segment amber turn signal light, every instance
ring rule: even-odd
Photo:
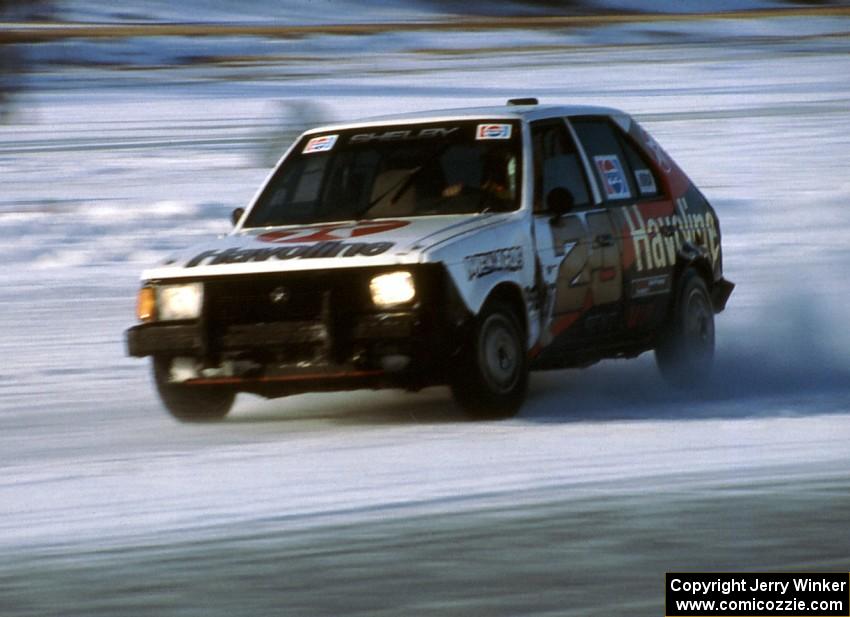
[[[154,289],[151,287],[144,287],[139,290],[137,301],[137,306],[136,311],[138,319],[143,322],[147,322],[151,321],[155,318],[156,306],[156,297]]]

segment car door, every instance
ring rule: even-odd
[[[540,297],[542,328],[541,347],[549,347],[548,355],[557,355],[564,350],[576,350],[593,343],[601,336],[609,335],[617,328],[622,286],[620,240],[608,211],[602,205],[598,189],[591,180],[586,158],[578,148],[566,122],[562,118],[531,123],[534,166],[534,230],[538,256],[538,286]],[[568,211],[558,216],[547,201],[553,190],[558,188],[568,190],[574,203]]]
[[[621,245],[621,268],[625,330],[638,336],[657,325],[664,317],[671,288],[675,257],[670,251],[676,228],[670,223],[675,206],[665,192],[657,170],[629,135],[611,118],[604,116],[570,117],[569,122],[588,159]]]

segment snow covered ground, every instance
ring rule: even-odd
[[[245,66],[199,63],[130,70],[42,64],[8,126],[0,126],[0,355],[0,614],[200,614],[359,614],[660,614],[662,572],[677,569],[846,570],[850,419],[850,329],[846,328],[850,261],[850,21],[736,21],[673,45],[669,34],[616,44],[625,25],[596,34],[596,45],[574,46],[559,33],[480,33],[450,54],[443,34],[382,38],[317,37],[289,44],[303,53]],[[267,172],[266,151],[280,136],[287,102],[314,100],[339,119],[393,111],[497,103],[516,95],[539,96],[542,101],[612,105],[634,113],[694,179],[719,211],[728,277],[739,285],[718,321],[718,372],[702,393],[670,393],[657,378],[651,357],[535,377],[527,408],[512,422],[462,423],[442,388],[411,395],[392,392],[302,396],[268,402],[243,396],[230,419],[219,426],[177,426],[159,409],[143,362],[124,357],[123,330],[131,324],[138,272],[178,246],[228,229],[228,212],[248,201]],[[620,580],[620,592],[600,596],[602,584],[587,572]]]

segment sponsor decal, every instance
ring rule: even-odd
[[[309,140],[305,146],[302,152],[306,154],[318,152],[330,151],[337,141],[338,135],[334,134],[325,136],[315,137]]]
[[[357,242],[349,243],[336,240],[309,245],[291,245],[269,248],[250,248],[246,249],[232,248],[221,250],[208,250],[203,252],[191,259],[185,264],[186,269],[202,265],[215,265],[256,262],[264,262],[270,260],[312,259],[324,258],[371,257],[385,253],[395,245],[391,242],[379,242],[373,243]]]
[[[617,155],[599,155],[594,157],[594,161],[597,167],[605,189],[606,195],[608,199],[627,199],[631,197],[631,194],[623,167]]]
[[[483,277],[498,271],[516,271],[522,269],[523,265],[523,253],[521,247],[511,247],[477,254],[465,257],[464,262],[469,280]]]
[[[510,139],[512,134],[512,125],[508,124],[479,124],[476,129],[476,140],[506,139]]]
[[[637,272],[673,266],[676,262],[677,250],[685,241],[697,245],[707,247],[713,264],[717,263],[720,249],[716,222],[711,212],[690,214],[686,197],[681,197],[676,200],[675,214],[671,216],[644,219],[639,207],[635,205],[622,209],[634,247]]]
[[[666,274],[641,278],[632,280],[632,296],[637,298],[649,296],[669,291],[669,285],[670,277]]]
[[[653,175],[649,169],[636,169],[634,172],[636,182],[640,191],[641,195],[655,195],[657,192],[657,187]]]
[[[184,267],[254,262],[262,262],[272,259],[280,260],[345,257],[372,257],[387,252],[395,245],[391,242],[343,242],[365,236],[389,231],[408,225],[409,221],[389,220],[391,221],[370,221],[355,223],[339,223],[309,226],[263,233],[256,238],[260,241],[284,246],[269,248],[233,248],[221,250],[208,250],[189,260]]]
[[[259,235],[257,239],[263,242],[278,243],[319,242],[326,241],[345,240],[394,230],[408,225],[410,221],[391,220],[387,221],[369,221],[354,223],[339,223],[307,226],[270,232]]]
[[[380,132],[373,132],[356,134],[349,138],[349,143],[367,143],[375,141],[381,142],[388,141],[395,141],[425,139],[442,138],[447,137],[458,130],[458,127],[449,128],[438,127],[434,128],[395,130]]]

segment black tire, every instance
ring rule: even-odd
[[[476,320],[470,337],[461,353],[450,382],[452,393],[456,401],[472,419],[501,419],[514,416],[524,402],[528,383],[528,364],[526,348],[519,320],[509,305],[501,302],[489,302]]]
[[[715,344],[714,312],[706,284],[697,271],[689,268],[683,275],[665,329],[661,334],[655,352],[656,362],[662,375],[671,385],[681,388],[690,388],[702,383],[710,374],[712,368]]]
[[[225,387],[200,385],[196,386],[168,383],[169,364],[167,360],[161,359],[153,359],[153,372],[156,388],[163,405],[174,418],[181,422],[190,422],[195,423],[220,421],[228,414],[233,404],[236,393],[232,390]]]

